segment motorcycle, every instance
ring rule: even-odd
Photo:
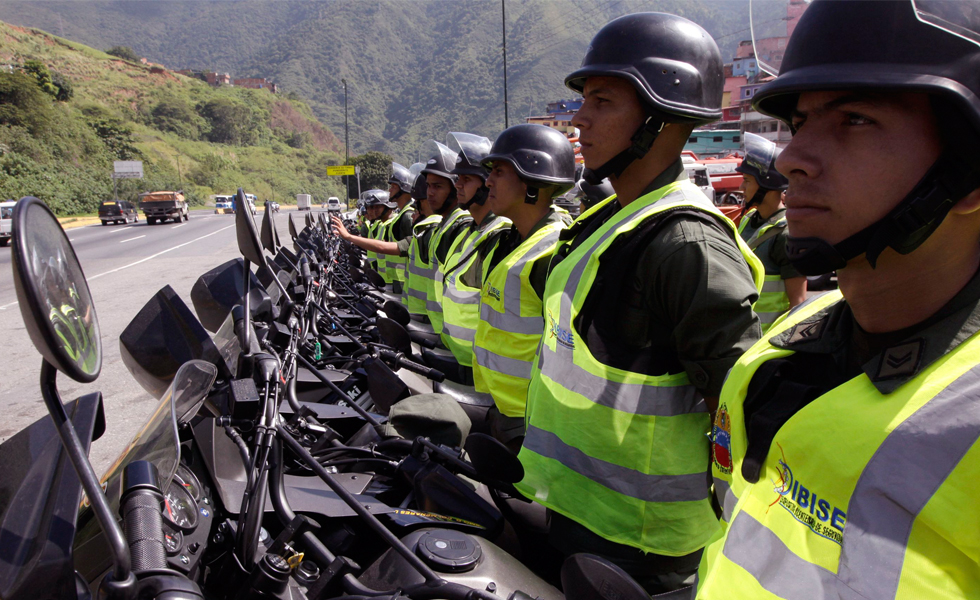
[[[521,472],[492,438],[475,436],[466,444],[469,454],[422,436],[408,439],[386,433],[384,411],[370,412],[347,395],[336,403],[308,402],[289,397],[286,375],[295,375],[300,340],[314,319],[293,297],[282,300],[279,315],[291,329],[286,344],[274,344],[275,335],[260,337],[251,323],[251,274],[241,270],[244,305],[224,319],[225,338],[215,343],[177,295],[162,290],[134,320],[148,319],[141,345],[122,346],[124,359],[139,382],[161,399],[156,411],[100,482],[87,458],[88,446],[106,430],[100,393],[91,393],[65,404],[57,391],[58,373],[87,384],[97,380],[103,356],[95,308],[77,257],[56,219],[42,202],[28,196],[15,207],[12,263],[18,300],[30,338],[42,356],[41,391],[51,419],[41,419],[0,446],[3,473],[0,506],[0,586],[1,597],[116,598],[334,598],[559,599],[562,594],[488,539],[494,517],[463,478],[506,491]],[[633,588],[606,562],[578,554],[563,566],[561,580],[570,598],[637,597]],[[425,506],[466,510],[473,520],[423,510]],[[263,264],[252,244],[242,263]],[[383,366],[382,348],[363,347]],[[282,281],[269,284],[289,293]]]

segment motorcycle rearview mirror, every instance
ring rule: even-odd
[[[291,215],[287,215],[288,227],[288,231],[291,237],[294,241],[297,239],[298,235],[294,221]]]
[[[560,576],[566,600],[650,600],[650,594],[624,571],[619,567],[608,561],[595,555],[580,553],[567,557],[562,566]],[[687,597],[690,597],[690,591],[686,589]]]
[[[93,301],[79,261],[65,233],[54,215],[42,201],[33,197],[24,197],[14,207],[12,222],[13,251],[12,262],[15,288],[23,320],[33,343],[42,356],[41,387],[42,396],[61,440],[109,544],[113,561],[113,572],[104,577],[100,594],[113,600],[136,597],[136,583],[129,546],[116,517],[112,512],[96,475],[58,393],[56,379],[58,370],[80,383],[90,383],[98,377],[102,362],[100,331]]]
[[[391,319],[406,329],[411,321],[411,316],[406,307],[399,302],[391,300],[386,300],[382,307],[386,315]]]
[[[350,278],[355,284],[361,284],[364,280],[364,276],[360,269],[354,266],[349,266],[348,270],[348,274]]]
[[[384,318],[378,318],[376,324],[379,333],[384,343],[400,352],[407,353],[411,353],[411,340],[408,332],[402,325],[392,319]]]
[[[307,212],[305,216],[305,227],[312,227],[313,221],[312,217],[310,213],[311,212]]]
[[[79,383],[90,383],[97,378],[101,370],[102,354],[99,324],[86,280],[74,251],[58,221],[42,201],[33,197],[24,197],[15,206],[13,216],[13,241],[12,264],[16,291],[22,316],[32,342],[47,363]]]
[[[278,249],[281,244],[276,230],[270,202],[266,201],[264,204],[265,209],[261,226],[261,245],[274,256],[278,251]]]
[[[482,433],[471,433],[467,438],[464,446],[475,469],[483,476],[500,482],[514,484],[524,479],[524,469],[517,456],[497,439]]]
[[[260,241],[256,232],[254,223],[249,210],[236,210],[236,234],[239,250],[245,259],[261,268],[267,266]],[[239,188],[236,195],[236,205],[240,207],[247,207],[248,205],[243,189]]]

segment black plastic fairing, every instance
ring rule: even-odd
[[[218,366],[220,379],[230,377],[231,369],[220,353],[206,330],[169,284],[156,293],[139,312],[121,334],[119,339],[121,358],[138,383],[155,398],[160,398],[166,391],[180,367],[189,360],[200,359]]]
[[[0,596],[6,600],[37,600],[42,589],[46,598],[76,598],[76,582],[74,574],[73,543],[82,487],[61,442],[52,420],[47,414],[0,446]],[[65,406],[86,452],[94,436],[104,430],[104,415],[101,395],[97,393],[83,396]]]

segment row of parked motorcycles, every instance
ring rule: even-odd
[[[102,479],[96,475],[87,457],[90,446],[107,428],[99,392],[64,402],[56,389],[58,373],[87,384],[98,378],[102,357],[98,320],[82,270],[64,231],[42,201],[24,197],[14,211],[13,277],[27,331],[43,358],[39,386],[49,414],[0,446],[0,598],[29,598],[308,599],[540,600],[650,597],[615,567],[595,557],[575,554],[556,569],[542,568],[540,535],[519,516],[531,505],[512,487],[524,475],[519,461],[506,447],[480,431],[478,412],[448,395],[430,393],[443,374],[420,362],[407,311],[384,292],[384,280],[367,266],[362,252],[333,235],[323,213],[288,220],[289,247],[278,236],[273,211],[267,209],[258,228],[246,210],[235,213],[239,257],[201,275],[190,294],[194,310],[166,285],[135,315],[118,340],[123,361],[137,383],[160,401],[156,411]]]

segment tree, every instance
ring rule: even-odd
[[[176,98],[163,98],[151,111],[151,122],[158,129],[175,133],[182,137],[193,140],[200,139],[203,122],[201,117],[186,103]]]
[[[23,65],[22,70],[29,75],[33,77],[42,91],[52,96],[57,96],[58,92],[58,88],[54,84],[52,80],[51,74],[46,65],[42,62],[38,60],[27,60]]]
[[[210,132],[207,137],[211,142],[239,145],[247,145],[253,143],[256,138],[256,117],[248,106],[226,98],[219,98],[197,105],[197,111],[210,125]]]
[[[136,53],[133,49],[127,46],[115,46],[105,51],[108,54],[129,61],[139,63],[141,59],[140,55]]]
[[[22,72],[6,73],[0,72],[0,125],[23,126],[34,135],[50,127],[53,118],[51,100],[39,88],[36,84],[36,79],[27,73]]]
[[[390,155],[377,151],[371,151],[351,159],[350,164],[361,167],[360,178],[362,191],[369,189],[388,189],[387,181],[391,174],[391,164],[394,160]],[[352,189],[356,189],[356,179],[352,178]]]

